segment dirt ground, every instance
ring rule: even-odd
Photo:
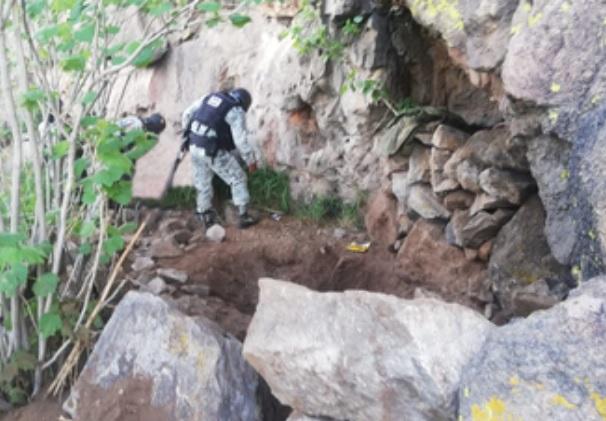
[[[159,259],[156,267],[177,269],[187,272],[189,279],[185,284],[179,285],[172,295],[182,310],[191,315],[204,315],[216,321],[227,330],[242,340],[249,322],[255,310],[258,298],[258,278],[271,277],[304,285],[319,291],[342,291],[348,289],[359,289],[393,294],[402,297],[411,297],[416,287],[395,272],[395,256],[386,249],[377,246],[371,247],[367,253],[359,254],[346,251],[346,245],[355,239],[364,240],[364,233],[349,232],[341,239],[334,235],[334,228],[320,226],[290,217],[285,217],[277,221],[266,217],[257,225],[244,231],[228,225],[225,242],[217,243],[202,241],[180,256]]]
[[[417,287],[398,267],[396,254],[389,251],[387,247],[373,244],[366,253],[354,253],[345,249],[349,242],[368,240],[365,233],[352,230],[339,230],[286,216],[276,220],[266,215],[259,224],[246,230],[240,230],[227,223],[225,240],[218,244],[204,239],[202,226],[190,211],[166,211],[152,210],[152,220],[126,264],[124,276],[140,281],[131,283],[131,288],[154,277],[158,269],[176,269],[187,273],[189,279],[183,283],[167,281],[168,289],[161,296],[175,302],[184,313],[194,316],[202,315],[214,321],[241,340],[245,338],[247,328],[254,313],[258,299],[258,280],[262,277],[271,277],[300,284],[319,291],[341,291],[349,289],[358,289],[391,294],[404,298],[412,298]],[[25,421],[58,420],[61,413],[59,404],[51,401],[40,401],[6,415],[2,420],[11,421]],[[272,398],[264,407],[264,414],[275,413],[271,420],[285,419],[287,412]],[[171,257],[155,257],[151,245],[155,242],[163,242],[176,250]],[[141,271],[132,270],[133,261],[143,256],[154,257],[154,266]],[[443,299],[462,302],[461,297],[451,296]]]

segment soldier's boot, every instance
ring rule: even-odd
[[[217,213],[213,208],[202,213],[197,212],[197,215],[200,220],[203,224],[206,230],[207,229],[208,229],[219,222]]]
[[[245,229],[251,226],[257,224],[258,220],[250,215],[246,209],[247,208],[242,208],[240,209],[238,225],[240,229]]]

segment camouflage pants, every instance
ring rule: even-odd
[[[197,212],[204,212],[212,208],[213,189],[212,180],[215,174],[221,178],[226,184],[230,186],[233,202],[238,207],[241,212],[245,209],[250,200],[247,184],[247,176],[235,157],[230,153],[224,150],[219,150],[214,160],[206,156],[204,149],[192,145],[190,149],[193,173],[193,183],[198,192],[197,197]]]

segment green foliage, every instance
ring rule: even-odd
[[[288,175],[284,172],[276,171],[269,167],[265,167],[258,170],[249,177],[249,184],[252,201],[255,205],[271,209],[279,210],[286,213],[290,210],[290,191]]]
[[[17,405],[25,403],[27,399],[27,390],[29,385],[26,376],[29,372],[33,371],[36,365],[36,359],[34,355],[25,351],[16,351],[3,366],[0,372],[0,390],[8,399],[13,405]]]
[[[308,2],[304,2],[299,14],[289,29],[283,32],[282,36],[291,38],[295,49],[302,55],[307,55],[313,52],[317,52],[326,60],[336,60],[342,58],[345,47],[345,44],[337,38],[331,36],[327,27],[322,22],[319,10],[317,9]],[[350,36],[357,35],[360,31],[359,22],[360,24],[363,20],[360,16],[347,21],[344,28],[344,33]]]
[[[17,234],[0,233],[0,291],[10,297],[15,296],[17,290],[25,284],[28,278],[28,266],[44,263],[50,251],[50,246],[46,243],[35,246],[27,245],[25,236]]]
[[[33,290],[36,296],[41,297],[45,297],[53,293],[56,289],[59,282],[59,278],[55,274],[51,273],[47,273],[40,276],[36,281],[33,287]]]
[[[21,104],[31,111],[38,107],[38,102],[44,98],[44,92],[40,89],[35,87],[30,89],[23,94],[21,102],[23,103]]]
[[[195,188],[190,186],[184,187],[174,187],[170,189],[160,201],[154,200],[146,200],[142,202],[148,206],[155,207],[159,207],[163,209],[194,209],[196,205],[196,199],[197,193]]]
[[[336,222],[344,226],[359,228],[363,227],[362,208],[366,199],[364,195],[359,195],[355,202],[351,203],[346,203],[340,198],[333,196],[328,196],[316,197],[308,203],[299,204],[295,214],[300,218],[311,220],[317,223],[328,222]]]
[[[63,326],[63,322],[59,313],[51,310],[50,312],[43,314],[39,321],[39,329],[42,335],[46,338],[52,336],[61,331]]]

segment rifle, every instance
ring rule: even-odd
[[[168,191],[172,186],[175,174],[187,151],[187,149],[182,145],[180,148],[178,153],[174,161],[170,172],[163,189],[160,196],[160,200],[164,198]]]

